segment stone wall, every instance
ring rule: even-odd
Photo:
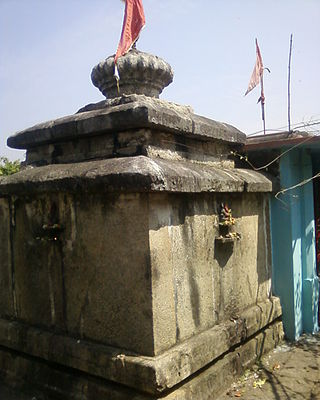
[[[88,339],[148,355],[156,355],[180,342],[225,320],[238,317],[242,311],[270,297],[271,277],[269,232],[268,227],[268,203],[262,194],[138,194],[89,194],[85,197],[74,194],[59,193],[29,197],[2,198],[0,202],[1,234],[0,248],[2,288],[11,288],[0,292],[1,317],[18,319],[26,323],[83,339]],[[242,238],[232,243],[222,244],[214,240],[219,236],[218,206],[226,198],[236,218],[236,229]],[[56,232],[50,232],[45,226],[59,226]]]
[[[157,353],[221,322],[233,318],[237,319],[242,311],[270,297],[271,281],[270,246],[266,246],[269,240],[269,233],[265,223],[268,213],[268,206],[261,194],[233,195],[204,195],[184,195],[150,196],[150,241],[153,293],[153,302],[156,318],[154,322],[156,326],[155,345]],[[237,220],[236,229],[241,235],[241,239],[233,243],[222,244],[214,240],[219,236],[218,208],[221,201],[227,199]]]
[[[173,387],[200,369],[208,366],[231,348],[238,346],[270,325],[281,315],[279,303],[271,297],[270,234],[268,224],[268,200],[262,193],[201,193],[130,193],[61,193],[9,196],[0,199],[0,220],[1,230],[0,253],[1,278],[0,307],[0,342],[9,348],[52,362],[69,366],[100,377],[142,390],[161,393]],[[236,220],[235,228],[242,238],[231,243],[222,243],[216,240],[219,235],[219,203],[227,200]],[[123,369],[119,366],[123,359]]]

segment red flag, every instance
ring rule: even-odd
[[[127,53],[138,38],[141,31],[145,24],[145,18],[142,0],[125,0],[125,12],[122,31],[120,40],[116,54],[114,60],[116,64],[119,57]]]
[[[263,63],[260,51],[257,40],[256,38],[256,63],[249,82],[248,88],[245,94],[246,95],[252,90],[260,83],[263,73]],[[264,94],[262,89],[261,95],[261,99],[258,100],[260,100],[264,99]]]

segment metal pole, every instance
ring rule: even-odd
[[[262,115],[263,126],[264,136],[266,133],[265,114],[265,103],[264,90],[263,75],[263,71],[260,79],[261,91],[261,98],[260,96]]]

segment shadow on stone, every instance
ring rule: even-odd
[[[232,255],[234,250],[234,242],[224,243],[222,243],[217,241],[215,242],[214,253],[214,257],[218,263],[221,268],[224,268],[228,262]]]

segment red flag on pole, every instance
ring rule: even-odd
[[[247,90],[245,94],[246,95],[256,87],[260,82],[262,78],[263,74],[263,63],[260,51],[257,40],[256,38],[256,63],[253,70]],[[260,97],[264,97],[264,93],[262,92]]]
[[[118,58],[123,55],[127,53],[131,48],[138,38],[141,31],[145,24],[145,18],[142,0],[125,0],[125,12],[122,30],[120,41],[117,50],[114,61],[115,61],[115,75],[118,79],[119,76],[116,65]]]

